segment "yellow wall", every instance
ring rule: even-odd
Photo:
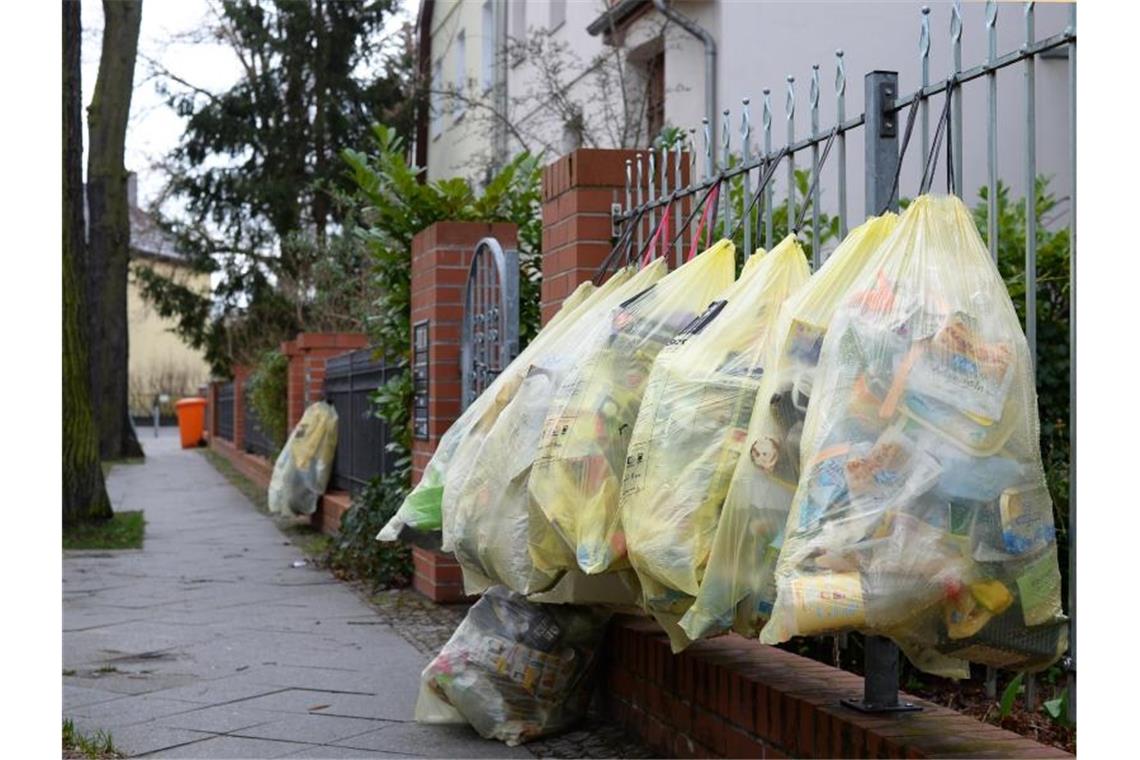
[[[132,414],[150,414],[154,397],[157,393],[169,393],[172,402],[183,396],[197,395],[198,387],[208,381],[210,373],[202,352],[190,348],[173,330],[177,321],[160,317],[153,306],[144,301],[138,284],[132,272],[128,288],[129,363],[129,401]],[[133,257],[132,268],[139,265],[145,266],[205,293],[210,291],[209,274],[195,273],[168,263]],[[167,405],[163,410],[168,413],[174,410]]]

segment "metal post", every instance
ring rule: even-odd
[[[668,167],[669,149],[665,146],[661,146],[661,153],[660,174],[661,188],[661,196],[663,199],[669,196],[669,174]],[[661,256],[667,258],[669,240],[665,239],[661,243]],[[669,212],[668,204],[662,208],[662,225],[668,225],[667,216]],[[658,255],[655,249],[653,255],[654,260]]]
[[[675,266],[680,266],[683,258],[683,245],[681,232],[682,218],[682,204],[679,199],[674,205],[675,221],[676,228],[674,232],[676,237],[675,248]],[[674,165],[674,186],[677,191],[681,191],[683,178],[682,167],[682,140],[678,140],[675,146]]]
[[[794,153],[789,152],[787,159],[787,176],[788,188],[786,225],[788,234],[792,233],[796,217],[795,196],[795,160]],[[787,85],[785,109],[786,121],[786,143],[789,148],[795,141],[795,105],[794,76],[788,75],[786,79]]]
[[[921,85],[924,90],[929,84],[929,59],[931,38],[930,37],[930,7],[924,5],[921,9],[921,19],[919,47],[921,66]],[[929,102],[928,98],[923,98],[920,106],[921,124],[921,155],[924,161],[929,154]]]
[[[952,114],[953,172],[955,180],[955,190],[960,197],[964,194],[963,162],[962,158],[963,150],[962,130],[963,126],[961,84],[953,92]],[[955,0],[951,9],[950,31],[952,47],[952,74],[959,74],[962,70],[961,41],[963,24],[961,12],[961,0]]]
[[[998,258],[998,196],[997,113],[997,71],[992,71],[987,75],[988,83],[988,125],[987,134],[989,187],[988,192],[988,209],[987,218],[988,245],[992,259],[996,262]],[[996,0],[987,0],[986,9],[986,24],[988,31],[988,63],[993,64],[997,57],[997,37],[996,22],[998,13]]]
[[[819,238],[819,215],[818,211],[820,192],[820,183],[817,178],[820,170],[820,150],[818,142],[814,142],[811,149],[813,186],[811,199],[812,247],[812,270],[817,272],[822,263]],[[818,64],[813,64],[809,88],[810,124],[812,139],[817,138],[819,131],[819,101],[820,95],[819,68]]]
[[[730,163],[730,142],[731,138],[730,123],[730,110],[726,107],[722,113],[722,127],[721,131],[722,153],[722,170],[728,170]],[[723,196],[723,230],[722,235],[727,235],[732,229],[732,221],[731,180],[726,180],[721,192]],[[715,225],[715,217],[712,217],[710,224]],[[711,239],[716,236],[710,236]]]
[[[837,134],[837,154],[838,211],[840,226],[840,239],[845,238],[848,232],[847,211],[846,147],[846,136],[844,131]],[[835,82],[837,102],[837,124],[841,124],[846,120],[845,109],[846,74],[844,60],[844,52],[841,48],[836,53],[836,78]]]
[[[639,208],[643,206],[644,200],[643,190],[644,182],[642,155],[638,152],[635,157],[636,175],[636,180],[635,191],[637,207]],[[638,253],[642,250],[644,241],[644,215],[638,220],[637,239],[637,249]]]
[[[1035,102],[1035,56],[1028,56],[1025,61],[1026,111],[1026,187],[1025,191],[1026,213],[1026,291],[1025,295],[1026,325],[1026,334],[1032,366],[1036,369],[1036,329],[1037,249],[1036,190],[1036,125]],[[1035,42],[1034,12],[1034,2],[1026,2],[1025,13],[1026,48]]]
[[[742,212],[750,218],[743,219],[743,243],[745,260],[753,254],[752,239],[752,225],[753,221],[748,211],[748,205],[752,197],[750,173],[746,171],[743,176],[743,207]],[[751,126],[749,108],[750,98],[742,98],[742,107],[741,135],[742,141],[742,160],[746,164],[751,160],[750,147]]]
[[[1070,659],[1068,715],[1070,721],[1075,723],[1077,719],[1077,696],[1076,589],[1076,576],[1077,446],[1076,432],[1077,418],[1077,392],[1075,367],[1077,359],[1077,342],[1076,319],[1077,312],[1076,249],[1077,232],[1076,115],[1076,44],[1075,39],[1068,44],[1069,82],[1069,110],[1070,152],[1069,156],[1071,177],[1069,254],[1070,258],[1069,354],[1070,412],[1069,426],[1070,456],[1068,533],[1069,549],[1069,582],[1068,586],[1070,629]],[[1076,7],[1074,3],[1070,8],[1069,33],[1076,34]]]
[[[655,175],[656,177],[656,154],[653,148],[650,147],[647,154],[647,203],[653,204],[656,198]],[[648,215],[648,229],[651,233],[655,229],[656,213],[656,208],[651,208]]]
[[[762,125],[764,132],[764,154],[767,161],[771,161],[772,149],[772,110],[769,88],[762,89],[763,100]],[[765,229],[765,247],[771,249],[774,245],[774,225],[773,214],[774,194],[773,183],[769,182],[764,191],[765,202],[764,206],[766,214]]]
[[[898,210],[898,196],[893,184],[893,176],[899,153],[897,118],[888,110],[897,98],[898,84],[898,72],[874,71],[865,75],[865,205],[867,216],[877,215],[885,206],[890,210]],[[867,636],[865,640],[864,659],[864,691],[862,699],[844,699],[841,704],[865,712],[900,712],[922,710],[919,706],[898,700],[899,654],[897,646],[887,638],[878,636]]]

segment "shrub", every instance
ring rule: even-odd
[[[269,350],[262,354],[251,376],[249,386],[249,402],[260,423],[263,430],[276,449],[283,447],[288,433],[287,384],[288,358],[278,350]]]

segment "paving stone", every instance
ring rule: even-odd
[[[155,754],[163,758],[200,758],[212,760],[230,758],[274,758],[283,757],[306,747],[295,743],[228,736],[218,736],[178,747],[161,751]]]
[[[499,741],[483,739],[468,725],[425,725],[413,723],[404,723],[388,727],[340,741],[335,745],[367,750],[373,750],[402,755],[433,757],[510,758],[529,758],[534,756],[524,746],[510,747]]]

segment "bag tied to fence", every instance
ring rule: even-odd
[[[527,594],[549,588],[556,578],[535,569],[527,549],[530,522],[525,486],[555,384],[576,362],[587,337],[607,321],[614,307],[657,282],[667,271],[665,260],[658,259],[607,292],[601,300],[592,300],[588,308],[540,352],[533,353],[528,364],[513,375],[510,395],[486,432],[463,443],[461,453],[448,469],[443,492],[443,550],[454,551],[462,569],[467,593],[479,593],[490,585],[501,584],[519,593]]]
[[[661,280],[658,285],[621,305],[578,347],[574,361],[556,387],[543,427],[540,449],[527,483],[534,513],[529,551],[537,567],[551,573],[577,568],[590,575],[627,566],[624,545],[612,543],[607,529],[614,524],[628,444],[654,359],[679,331],[705,311],[734,282],[735,246],[723,239]]]
[[[799,443],[822,341],[833,313],[865,264],[896,226],[897,215],[891,213],[868,221],[851,231],[804,287],[788,298],[766,344],[764,370],[742,447],[747,454],[736,459],[704,574],[696,599],[680,621],[687,638],[696,639],[720,633],[733,627],[741,634],[756,637],[762,623],[768,619],[774,599],[774,567],[786,518],[799,477]]]
[[[326,402],[318,402],[309,406],[290,435],[275,464],[268,490],[268,505],[270,512],[280,514],[309,515],[316,511],[318,499],[324,493],[331,475],[337,442],[338,415],[334,407]]]
[[[655,359],[630,440],[622,481],[619,511],[605,532],[608,546],[625,545],[644,592],[645,606],[669,629],[698,592],[729,480],[741,450],[761,379],[765,376],[764,350],[771,327],[785,299],[808,280],[810,272],[802,247],[791,235],[745,270],[739,279],[703,314],[680,331]]]
[[[772,618],[761,633],[761,641],[777,644],[794,636],[857,630],[893,638],[921,669],[940,657],[1020,670],[1043,669],[1058,659],[1067,646],[1067,625],[1060,609],[1060,582],[1052,506],[1040,458],[1036,394],[1028,346],[1008,293],[966,207],[955,197],[920,197],[911,203],[894,232],[864,269],[827,331],[803,433],[801,477],[788,518],[776,573],[777,596]]]
[[[555,335],[562,331],[578,309],[588,304],[598,290],[590,281],[581,284],[565,301],[549,323],[537,334],[523,351],[468,407],[456,422],[444,433],[419,482],[405,498],[397,512],[388,522],[377,536],[379,541],[395,541],[408,534],[439,532],[442,527],[442,496],[445,472],[453,460],[460,445],[469,436],[478,435],[480,430],[486,429],[501,409],[504,397],[509,397],[512,376]],[[628,269],[622,269],[608,281],[615,288],[631,276]]]

